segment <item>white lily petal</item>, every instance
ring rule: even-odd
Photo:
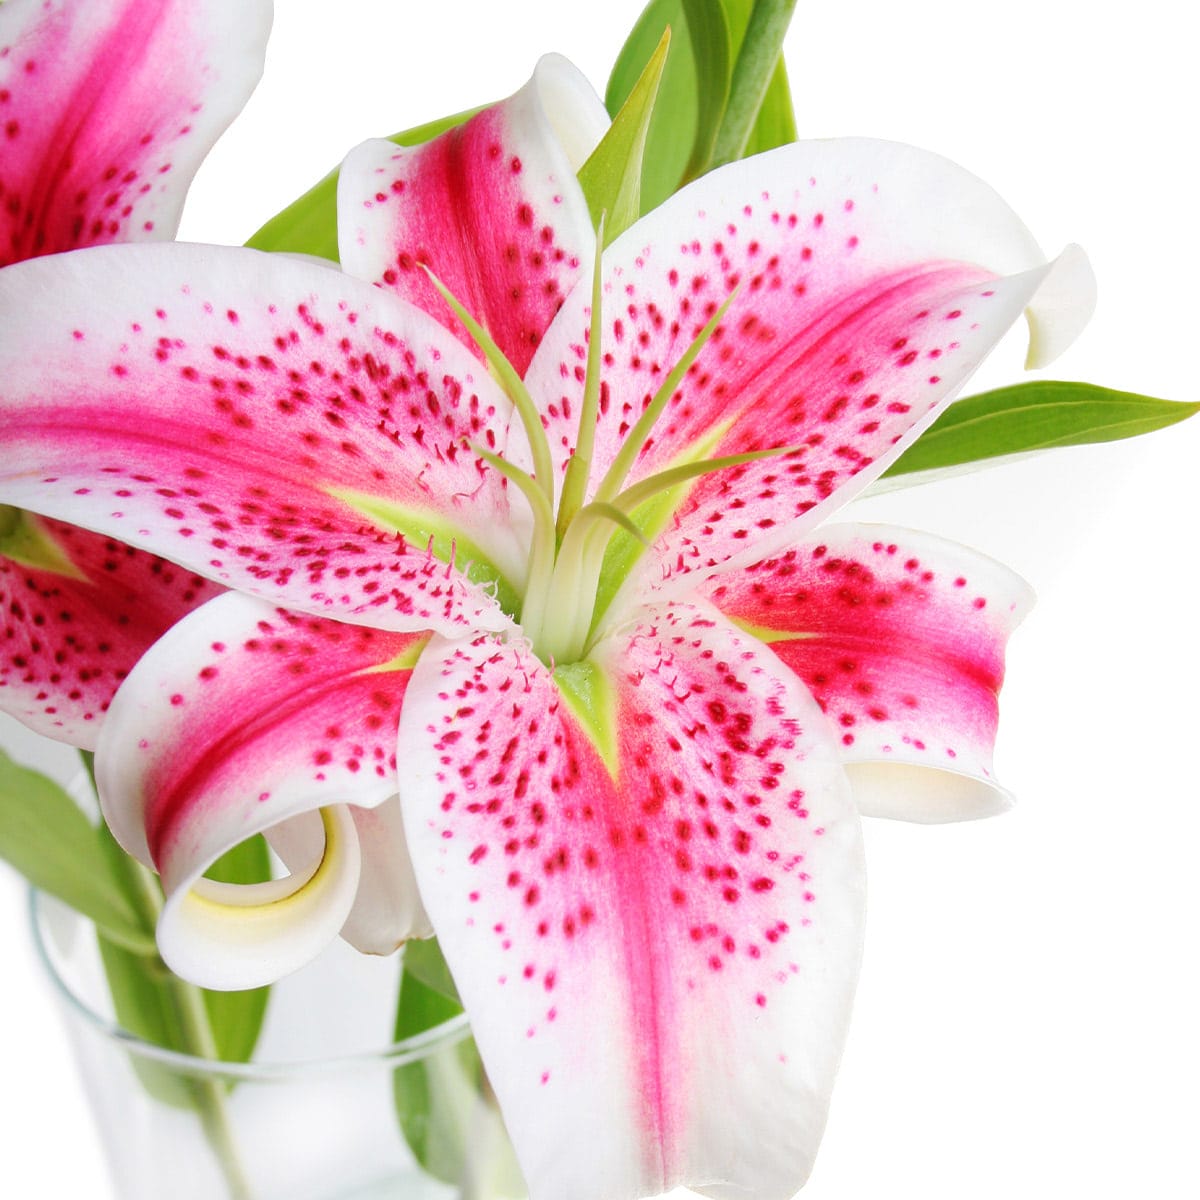
[[[157,938],[163,959],[178,975],[212,989],[235,990],[267,984],[307,964],[338,934],[350,912],[358,886],[361,864],[358,837],[347,805],[322,810],[325,839],[320,851],[304,870],[281,879],[255,885],[223,884],[192,874],[176,878],[165,872],[162,880],[167,899],[158,925]]]

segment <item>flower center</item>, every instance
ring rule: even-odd
[[[478,344],[491,371],[514,404],[529,441],[534,470],[527,473],[488,449],[472,444],[472,450],[513,484],[527,500],[535,518],[528,556],[527,581],[518,619],[537,656],[552,667],[581,662],[603,631],[602,620],[651,539],[664,527],[692,481],[702,475],[797,448],[790,447],[710,458],[733,420],[720,425],[664,468],[627,486],[628,476],[692,364],[717,329],[738,294],[735,289],[681,355],[626,436],[610,465],[591,491],[595,434],[599,411],[603,287],[598,255],[593,270],[586,373],[574,447],[556,501],[552,455],[538,409],[520,377],[482,326],[431,273],[431,280]]]

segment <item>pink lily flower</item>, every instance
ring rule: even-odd
[[[162,554],[231,589],[184,618],[146,654],[115,697],[96,756],[105,815],[127,849],[160,871],[167,896],[159,942],[173,968],[211,987],[249,987],[300,966],[337,932],[378,951],[433,926],[452,970],[534,1199],[619,1200],[689,1186],[707,1197],[789,1198],[806,1179],[820,1137],[858,969],[864,881],[858,810],[928,821],[980,815],[1004,805],[990,768],[1005,639],[1029,603],[1026,587],[997,563],[930,537],[890,528],[822,523],[867,485],[934,419],[1013,320],[1028,312],[1035,366],[1067,346],[1091,310],[1092,276],[1075,249],[1049,264],[1015,215],[980,181],[924,151],[866,140],[801,143],[711,173],[627,231],[599,258],[574,172],[604,125],[596,100],[562,61],[550,59],[518,96],[417,151],[369,142],[346,161],[340,198],[343,264],[365,278],[242,250],[179,245],[111,248],[20,265],[0,274],[0,497]],[[225,847],[268,830],[294,871],[288,880],[237,890],[200,878]],[[443,300],[423,264],[463,302]],[[113,303],[93,304],[101,278]]]
[[[11,0],[0,8],[0,126],[4,132],[0,170],[0,265],[101,243],[168,240],[174,236],[188,186],[203,157],[244,104],[260,77],[271,14],[270,0],[152,0]],[[4,652],[0,660],[0,706],[38,732],[87,749],[94,749],[100,722],[117,687],[144,651],[178,618],[223,589],[208,580],[111,539],[3,506],[0,510],[0,602],[6,615]]]

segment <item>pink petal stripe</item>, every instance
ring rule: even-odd
[[[696,452],[704,438],[717,438],[712,453],[723,454],[791,445],[801,448],[792,458],[759,462],[700,480],[658,550],[658,573],[676,576],[731,560],[752,561],[793,540],[822,517],[834,492],[839,504],[874,478],[951,396],[1033,297],[1046,269],[1040,252],[1016,217],[987,187],[946,161],[901,145],[847,140],[796,144],[716,171],[678,194],[620,238],[604,255],[604,370],[593,479],[605,470],[646,403],[698,332],[738,287],[732,309],[687,375],[633,470],[633,480]],[[580,286],[568,299],[529,370],[527,383],[540,400],[560,470],[570,455],[581,398],[590,295]]]
[[[1033,602],[1030,590],[1017,576],[989,558],[936,537],[880,525],[833,525],[776,558],[711,581],[703,591],[728,616],[753,628],[812,690],[840,742],[861,812],[921,821],[939,821],[988,815],[1008,807],[1008,795],[995,784],[991,767],[1006,640]]]
[[[407,769],[402,802],[421,891],[469,1014],[534,1200],[605,1200],[653,1195],[685,1183],[713,1196],[790,1197],[804,1180],[819,1138],[857,970],[862,880],[858,824],[824,719],[796,677],[712,609],[681,605],[643,613],[640,625],[597,650],[594,660],[613,692],[614,776],[542,664],[521,643],[433,641],[414,672],[401,722],[399,754]]]
[[[465,330],[431,284],[423,268],[428,266],[486,328],[520,374],[524,373],[543,334],[595,249],[588,207],[574,175],[609,125],[603,105],[580,73],[563,58],[549,55],[540,62],[530,82],[511,98],[478,114],[463,126],[419,147],[403,148],[384,140],[366,142],[350,154],[341,168],[338,194],[340,257],[346,271],[390,289],[435,316],[469,344]]]
[[[97,752],[97,775],[105,818],[126,849],[160,871],[168,896],[187,890],[216,857],[245,838],[331,805],[381,806],[397,792],[395,731],[412,664],[424,641],[420,635],[387,633],[278,610],[255,599],[231,592],[204,606],[176,626],[145,655],[115,698]],[[375,949],[392,949],[409,933],[429,931],[415,893],[402,835],[370,847],[374,872],[390,874],[390,897],[372,883],[376,912],[359,912],[364,936]],[[286,861],[312,857],[303,828],[279,834]],[[384,829],[384,825],[363,820],[361,829]],[[381,913],[392,922],[386,930],[379,924]]]
[[[271,17],[270,0],[9,0],[0,11],[0,128],[4,133],[0,166],[0,264],[104,242],[170,239],[174,234],[186,191],[198,164],[247,99],[260,76]]]
[[[419,650],[422,635],[387,633],[277,609],[256,599],[233,593],[221,596],[176,625],[139,663],[114,701],[98,752],[105,758],[103,799],[109,823],[128,849],[166,874],[180,875],[246,837],[297,812],[338,801],[377,805],[396,791],[394,732],[411,667],[387,669],[387,664]]]
[[[59,549],[74,571],[70,575],[0,555],[0,609],[3,613],[3,647],[0,653],[0,706],[38,733],[89,750],[95,747],[101,721],[118,686],[147,648],[181,616],[221,592],[219,586],[172,564],[102,536],[27,513],[22,520]]]
[[[214,579],[308,611],[399,629],[499,628],[507,622],[489,592],[426,553],[430,534],[444,531],[444,553],[466,568],[484,561],[519,580],[523,555],[508,521],[503,481],[464,446],[469,439],[496,446],[509,404],[479,364],[434,321],[398,300],[334,270],[247,250],[177,245],[107,247],[18,264],[0,273],[0,424],[5,442],[0,481],[6,499],[151,549]],[[381,504],[405,505],[418,528],[408,541],[333,494],[358,492]]]

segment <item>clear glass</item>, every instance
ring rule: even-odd
[[[274,987],[255,1060],[248,1064],[220,1063],[184,1055],[146,1043],[116,1026],[91,923],[52,899],[35,894],[31,900],[35,943],[54,986],[120,1200],[420,1200],[493,1200],[525,1196],[500,1117],[479,1070],[465,1017],[458,1017],[405,1042],[388,1043],[399,966],[392,960],[367,960],[339,944],[315,965]],[[417,1127],[406,1130],[422,1156],[418,1163],[397,1117],[396,1094],[400,1089],[423,1096]]]

